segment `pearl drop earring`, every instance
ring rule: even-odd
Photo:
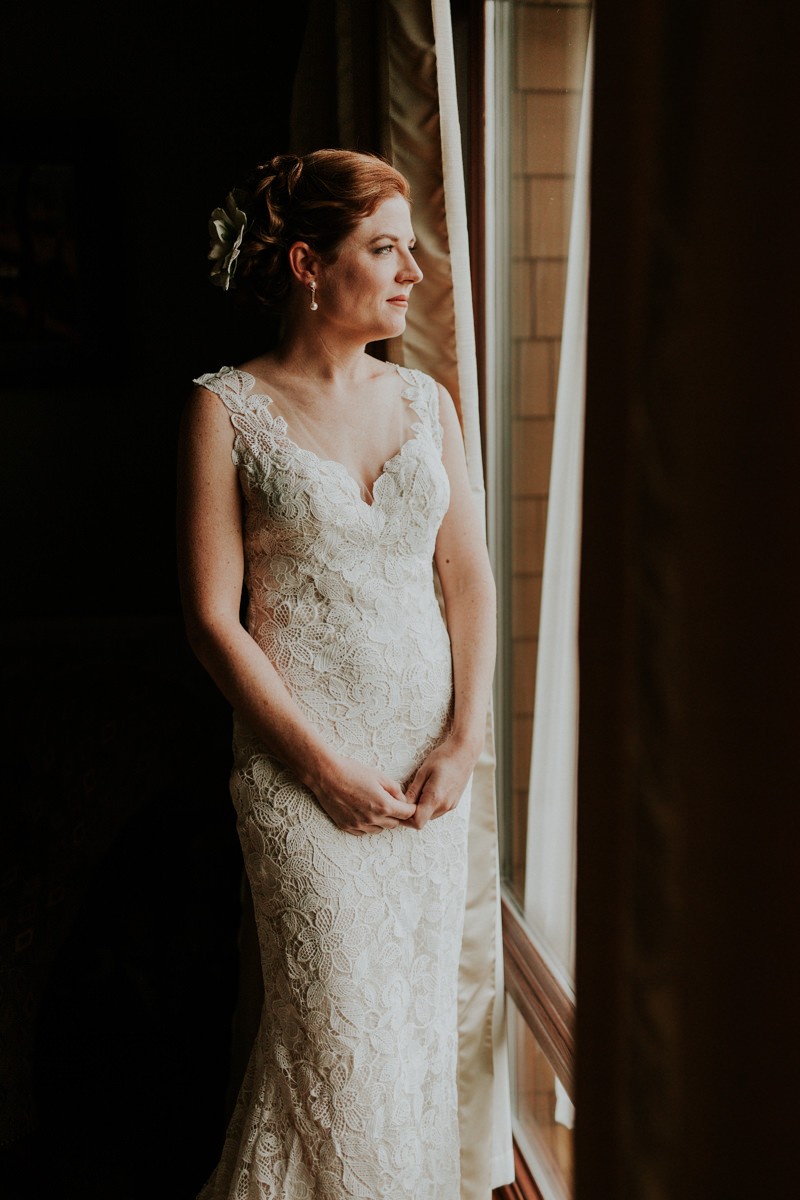
[[[313,279],[310,283],[311,298],[310,311],[314,312],[318,310],[318,304],[316,300],[316,284]]]

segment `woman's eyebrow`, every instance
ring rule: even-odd
[[[386,233],[373,236],[368,243],[370,245],[376,242],[388,240],[396,243],[403,240],[399,235]],[[416,236],[413,234],[409,240],[413,243],[417,241]]]

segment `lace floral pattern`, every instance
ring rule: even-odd
[[[403,828],[359,838],[338,831],[310,794],[234,719],[233,800],[255,907],[264,973],[265,1003],[261,1026],[219,1163],[200,1200],[459,1200],[459,1166],[456,1081],[457,975],[465,896],[468,793],[456,810],[418,831]],[[405,400],[415,417],[409,437],[376,479],[370,505],[346,467],[297,446],[249,374],[228,368],[195,381],[221,396],[235,429],[234,456],[246,501],[245,550],[249,631],[277,668],[297,703],[336,749],[406,782],[447,729],[453,699],[450,644],[435,593],[432,562],[436,536],[450,497],[442,461],[437,386],[427,375],[397,367]]]

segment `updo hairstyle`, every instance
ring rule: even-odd
[[[397,193],[410,203],[410,186],[403,175],[378,155],[337,149],[322,149],[303,156],[283,154],[256,168],[247,188],[237,194],[250,222],[241,248],[236,279],[242,298],[277,312],[284,308],[292,277],[287,251],[297,241],[305,242],[326,262],[334,261],[338,247],[364,217],[369,216],[382,202]]]

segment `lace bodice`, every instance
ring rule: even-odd
[[[266,653],[305,712],[345,753],[406,775],[439,735],[450,700],[450,646],[436,596],[432,561],[437,531],[449,501],[449,482],[441,460],[442,433],[438,418],[438,390],[434,380],[419,372],[396,367],[404,385],[402,396],[416,417],[407,440],[385,464],[373,486],[371,505],[363,499],[358,483],[343,464],[300,447],[290,438],[284,418],[272,415],[270,398],[256,391],[253,376],[229,367],[195,381],[218,394],[230,412],[235,434],[233,453],[246,501],[245,550],[249,632]]]

